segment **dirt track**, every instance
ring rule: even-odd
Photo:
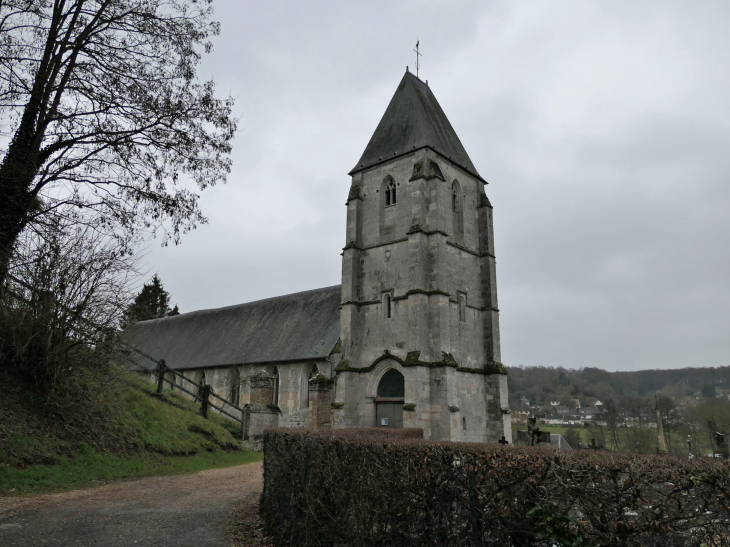
[[[149,478],[107,485],[99,488],[36,496],[28,498],[0,498],[0,543],[3,547],[66,546],[98,546],[102,547],[133,546],[226,546],[223,536],[223,523],[234,503],[262,489],[262,463],[254,463],[246,465],[201,472],[197,474]]]

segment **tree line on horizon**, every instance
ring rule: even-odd
[[[537,366],[538,367],[508,367],[508,380],[510,399],[513,403],[524,397],[531,402],[540,403],[552,398],[564,399],[578,399],[582,402],[597,399],[612,399],[635,396],[644,397],[663,394],[679,400],[685,397],[702,396],[706,398],[714,396],[726,389],[730,392],[730,367],[701,367],[663,370],[659,369],[611,372],[595,367],[572,369]]]

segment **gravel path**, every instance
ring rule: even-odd
[[[112,484],[97,488],[23,498],[0,498],[0,543],[3,547],[68,546],[97,546],[101,547],[134,546],[164,547],[181,546],[227,546],[223,536],[223,522],[235,503],[262,489],[262,462],[233,467],[206,471],[191,475],[181,475],[149,478]]]

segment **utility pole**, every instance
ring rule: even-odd
[[[665,454],[668,452],[663,429],[663,425],[660,411],[658,407],[658,399],[655,393],[655,410],[657,422],[658,439],[659,449],[659,453]]]

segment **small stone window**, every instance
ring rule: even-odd
[[[458,190],[457,185],[453,185],[452,188],[452,210],[456,212],[458,212],[459,208],[459,201]]]
[[[459,292],[458,295],[458,307],[459,321],[463,322],[466,321],[466,294]]]
[[[466,418],[464,417],[462,417],[462,427],[463,431],[466,431],[467,427],[466,426]]]
[[[389,320],[392,316],[392,299],[390,294],[386,293],[383,298],[384,310],[385,318]]]
[[[385,188],[385,207],[397,204],[396,203],[396,186],[393,179],[388,179],[385,183],[384,190]]]

